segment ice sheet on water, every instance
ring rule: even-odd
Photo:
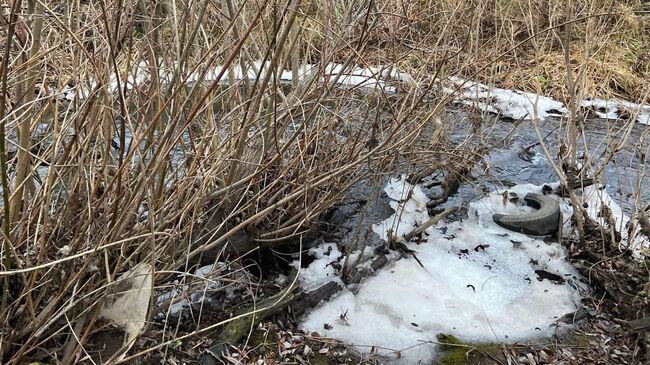
[[[296,74],[289,70],[279,70],[277,74],[282,81],[303,80],[316,76],[320,82],[337,80],[335,85],[356,88],[383,90],[389,92],[395,92],[395,87],[387,84],[390,81],[394,82],[413,83],[413,78],[408,74],[393,67],[345,67],[341,64],[330,63],[322,67],[316,64],[309,64],[301,65],[297,70]],[[216,81],[220,74],[219,83],[228,84],[230,75],[237,80],[262,78],[270,66],[270,62],[255,61],[243,66],[237,62],[225,70],[223,65],[216,65],[204,70],[197,70],[190,73],[185,79],[186,83],[190,84],[200,81],[207,82]],[[119,82],[115,75],[111,74],[108,82],[105,86],[110,93],[116,93],[120,89],[131,90],[146,83],[151,78],[152,70],[146,62],[142,61],[135,65],[128,74],[120,75]],[[96,79],[91,79],[79,86],[66,86],[58,93],[63,98],[69,100],[76,98],[82,100],[88,98],[98,85]],[[169,82],[176,65],[166,66],[158,67],[159,78],[165,82]]]
[[[590,99],[581,101],[582,107],[592,110],[598,117],[606,119],[617,119],[624,113],[632,116],[636,116],[636,121],[643,124],[650,125],[650,105],[644,104],[638,104],[627,101],[611,99]]]
[[[551,98],[536,94],[517,90],[506,89],[490,86],[476,82],[464,80],[456,77],[449,77],[452,86],[444,89],[449,92],[454,92],[458,89],[460,102],[470,105],[475,105],[482,110],[515,119],[530,119],[537,118],[544,119],[553,116],[560,116],[567,112],[564,104]]]
[[[443,81],[443,91],[453,95],[457,102],[477,107],[484,111],[516,119],[546,118],[566,114],[567,110],[564,104],[551,98],[534,93],[511,89],[500,88],[452,76]],[[417,81],[410,74],[392,66],[366,67],[356,66],[346,67],[342,64],[330,63],[325,65],[311,64],[300,65],[295,72],[283,69],[276,72],[281,81],[305,80],[316,76],[320,82],[330,82],[336,79],[336,85],[345,87],[382,90],[388,92],[393,92],[397,90],[393,83],[397,82],[405,86],[417,86]],[[246,65],[234,63],[225,71],[223,65],[216,65],[204,70],[196,70],[188,74],[185,81],[190,84],[200,81],[207,82],[215,81],[220,74],[219,82],[226,84],[231,76],[238,80],[246,79],[253,80],[263,76],[271,63],[267,61],[253,61]],[[636,120],[641,123],[650,124],[650,105],[632,103],[628,101],[595,99],[581,101],[580,106],[592,109],[600,118],[617,119],[622,111],[628,111],[637,116]],[[133,66],[129,73],[120,76],[120,82],[112,73],[106,86],[109,92],[116,93],[120,87],[129,90],[145,83],[151,78],[152,68],[143,60]],[[93,78],[78,87],[65,87],[58,93],[67,100],[87,98],[98,84]],[[167,65],[159,62],[161,66],[157,69],[160,79],[164,82],[169,82],[177,64]]]
[[[523,203],[504,200],[501,192],[497,192],[470,204],[468,219],[462,222],[441,223],[428,229],[421,244],[406,243],[409,248],[414,250],[423,267],[413,259],[406,259],[390,264],[362,283],[357,293],[345,290],[338,296],[316,308],[304,318],[302,324],[305,330],[336,338],[357,346],[368,353],[373,345],[383,355],[399,350],[401,363],[413,363],[418,360],[429,361],[435,356],[436,347],[432,343],[438,333],[452,334],[468,341],[514,341],[552,335],[555,331],[554,320],[577,309],[582,293],[578,275],[566,259],[563,247],[556,243],[546,243],[540,239],[509,231],[495,224],[490,217],[494,213],[520,213],[530,210]],[[427,198],[419,187],[410,185],[401,178],[390,179],[384,191],[394,200],[395,215],[372,228],[386,240],[390,229],[398,238],[429,218],[426,209]],[[542,187],[533,185],[521,185],[510,190],[521,198],[528,192],[540,192]],[[535,270],[544,270],[562,277],[565,281],[561,283],[538,279]],[[315,269],[310,272],[312,282],[319,271]]]

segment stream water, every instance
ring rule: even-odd
[[[622,144],[603,170],[603,174],[597,180],[628,214],[632,214],[636,203],[639,210],[650,202],[650,185],[647,180],[650,173],[650,162],[645,158],[650,152],[650,127],[640,123],[631,123],[595,118],[587,118],[583,124],[583,133],[579,140],[578,155],[580,164],[587,164],[587,155],[593,167],[587,170],[589,177],[602,164],[606,156],[615,145]],[[519,184],[529,183],[539,185],[558,181],[557,174],[541,146],[533,122],[526,120],[515,126],[514,122],[496,118],[491,118],[482,129],[485,142],[497,142],[506,138],[506,143],[498,148],[492,149],[484,159],[484,163],[473,170],[473,180],[462,185],[457,195],[450,200],[452,205],[460,199],[470,201],[484,196],[484,192]],[[564,138],[563,121],[555,117],[539,122],[537,126],[552,159],[553,163],[557,164],[557,156]],[[452,139],[458,142],[465,140],[473,133],[467,126],[468,115],[461,110],[453,110],[447,116],[454,126]],[[523,150],[532,145],[528,154]],[[622,142],[626,133],[630,135]]]
[[[457,204],[459,200],[470,201],[484,196],[485,192],[517,184],[529,183],[539,185],[558,181],[556,173],[543,150],[538,143],[538,138],[533,122],[525,120],[517,124],[511,120],[486,116],[480,132],[469,129],[471,116],[462,108],[452,106],[444,117],[444,122],[451,126],[451,139],[455,144],[470,140],[469,145],[475,145],[480,138],[486,144],[504,142],[497,148],[491,149],[481,164],[474,169],[471,180],[461,186],[457,195],[451,198],[449,204]],[[650,168],[650,162],[644,157],[650,155],[650,127],[645,124],[596,118],[586,118],[582,124],[583,132],[580,137],[579,152],[580,163],[585,163],[585,155],[593,164],[594,168],[589,170],[591,173],[601,165],[605,157],[614,146],[621,143],[616,152],[607,164],[598,180],[629,216],[634,211],[636,202],[638,210],[650,204],[650,186],[647,182]],[[557,156],[564,137],[563,122],[558,118],[548,118],[537,125],[552,158],[557,164]],[[182,151],[177,147],[172,153],[171,164],[180,167],[182,159]],[[42,166],[35,170],[43,182],[49,170],[48,166]],[[48,141],[41,136],[48,129],[41,126],[35,134],[37,140]],[[128,147],[132,137],[127,129],[126,141]],[[422,139],[426,139],[430,133],[425,128]],[[189,136],[185,132],[184,139],[187,145]],[[11,150],[16,144],[12,140],[9,144]],[[182,174],[182,168],[178,168],[176,174]],[[527,154],[524,150],[532,145]],[[10,132],[8,139],[13,139]]]

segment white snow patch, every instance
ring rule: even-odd
[[[598,117],[606,119],[618,119],[618,109],[617,104],[612,102],[608,100],[598,99],[592,100],[584,100],[580,103],[582,107],[591,109]]]
[[[455,77],[448,77],[449,84],[443,86],[442,90],[448,94],[458,93],[455,101],[470,106],[475,106],[484,111],[516,119],[532,119],[536,117],[542,119],[550,117],[560,117],[568,112],[564,104],[551,98],[534,93],[517,90],[499,88]],[[643,124],[650,125],[650,104],[639,104],[623,100],[587,99],[580,102],[580,106],[591,110],[600,118],[616,120],[620,118],[621,113],[625,113],[635,117],[636,121]]]
[[[464,80],[456,77],[449,78],[453,86],[443,89],[449,93],[453,92],[456,88],[460,88],[459,93],[459,101],[468,105],[475,105],[482,110],[492,113],[497,114],[515,119],[530,119],[537,118],[544,119],[553,116],[560,116],[567,112],[564,104],[551,98],[532,93],[516,90],[498,88],[489,86],[481,83]]]
[[[330,281],[342,282],[335,269],[330,263],[337,260],[342,255],[335,243],[327,243],[311,249],[307,253],[316,259],[306,268],[300,268],[298,260],[293,262],[293,266],[299,269],[299,280],[302,289],[307,292],[316,289]]]
[[[400,178],[391,178],[384,190],[392,200],[390,203],[391,208],[395,210],[394,219],[389,219],[373,226],[373,230],[383,239],[387,241],[389,232],[394,236],[401,237],[410,232],[414,229],[416,225],[424,222],[429,218],[426,203],[428,199],[419,186],[414,186],[407,182],[404,175]]]
[[[299,67],[294,78],[293,72],[289,70],[279,70],[278,74],[281,81],[304,80],[314,77],[318,77],[319,82],[330,82],[336,79],[336,85],[355,88],[376,89],[388,92],[396,92],[395,86],[389,84],[389,82],[400,82],[406,84],[413,84],[414,80],[409,74],[392,67],[361,67],[357,66],[345,68],[344,65],[331,63],[322,67],[316,64],[307,64]],[[186,77],[186,83],[190,84],[201,81],[206,82],[215,81],[221,73],[219,83],[228,84],[230,74],[237,80],[255,80],[259,73],[263,77],[270,66],[269,62],[254,61],[243,67],[239,64],[234,64],[224,71],[224,65],[217,65],[207,69],[202,78],[203,70],[194,71]],[[135,65],[129,74],[120,76],[120,84],[116,76],[112,73],[109,81],[105,87],[109,93],[116,93],[121,89],[131,90],[151,80],[152,69],[144,60]],[[69,100],[76,98],[82,100],[88,98],[90,94],[98,85],[97,80],[91,79],[86,83],[79,86],[66,86],[58,93],[63,98]],[[159,71],[159,78],[164,82],[169,82],[176,65],[167,66],[160,66]]]
[[[580,103],[582,107],[591,109],[598,117],[606,119],[611,119],[615,120],[619,118],[621,113],[628,113],[631,115],[636,116],[636,121],[643,124],[650,125],[650,105],[644,104],[638,104],[627,101],[610,99],[611,100],[599,99],[594,99],[590,100],[584,100]]]
[[[613,228],[620,234],[622,239],[619,247],[620,249],[629,248],[637,257],[650,248],[650,240],[646,237],[642,235],[633,233],[632,237],[629,236],[628,228],[630,223],[630,219],[612,197],[605,190],[593,185],[584,188],[582,199],[587,206],[586,210],[589,217],[603,226]],[[603,212],[603,207],[607,207],[611,215],[611,221]],[[614,227],[610,227],[610,222],[614,222]]]
[[[498,88],[452,76],[443,81],[443,91],[449,94],[459,93],[455,96],[457,102],[477,107],[484,111],[516,119],[531,119],[535,117],[542,119],[561,116],[568,112],[564,104],[551,98],[534,93],[517,90]],[[396,84],[407,86],[418,86],[418,82],[408,73],[392,66],[368,67],[355,66],[346,68],[343,64],[330,63],[323,66],[316,64],[303,64],[294,72],[290,70],[278,70],[279,79],[284,82],[307,80],[316,76],[319,82],[331,82],[336,79],[335,85],[344,87],[381,90],[388,92],[397,92]],[[263,76],[270,65],[268,61],[254,61],[243,67],[239,63],[235,63],[225,70],[223,65],[217,65],[205,70],[194,71],[186,77],[186,83],[190,84],[201,81],[206,82],[215,81],[221,73],[220,83],[228,84],[230,74],[237,80],[255,80],[259,75]],[[635,115],[638,122],[650,125],[650,105],[633,103],[629,101],[594,99],[581,101],[581,107],[593,109],[600,118],[617,119],[621,111],[625,110]],[[144,61],[140,61],[126,74],[120,75],[121,86],[114,74],[110,75],[109,83],[105,86],[110,93],[116,93],[120,87],[130,90],[151,80],[152,68]],[[98,85],[97,80],[91,79],[83,85],[76,87],[65,86],[58,94],[63,98],[68,100],[87,98]],[[158,70],[159,78],[164,84],[170,81],[173,70],[178,66],[174,63],[165,67],[160,61],[161,66]]]
[[[451,334],[467,341],[485,342],[500,341],[516,341],[553,335],[557,326],[553,324],[559,317],[576,310],[582,294],[578,281],[578,274],[566,260],[564,248],[556,243],[547,243],[539,239],[509,231],[495,224],[490,217],[494,213],[511,213],[527,211],[529,207],[505,200],[499,191],[470,204],[469,218],[464,222],[441,223],[428,229],[425,244],[405,243],[415,251],[424,268],[411,258],[389,264],[362,283],[357,294],[345,289],[341,294],[316,308],[303,318],[302,327],[308,331],[318,331],[321,335],[339,339],[356,346],[367,354],[374,345],[379,354],[394,358],[397,350],[401,356],[397,361],[403,363],[430,362],[436,354],[436,335],[440,333]],[[426,204],[427,200],[419,187],[408,184],[402,179],[390,179],[385,190],[394,201],[395,215],[373,227],[374,231],[386,239],[390,230],[399,237],[428,219]],[[562,284],[553,283],[548,280],[539,281],[534,270],[546,270],[567,280]],[[540,192],[541,186],[523,185],[510,189],[522,199],[526,192]],[[309,266],[311,282],[315,282],[320,269]]]
[[[536,117],[542,119],[550,117],[560,117],[568,112],[564,104],[551,98],[537,94],[518,90],[504,89],[466,80],[456,77],[448,78],[451,84],[443,87],[443,91],[449,94],[456,93],[458,88],[459,95],[455,101],[471,106],[475,106],[484,111],[516,119],[532,119]],[[600,118],[616,120],[624,113],[634,116],[636,121],[643,124],[650,125],[650,104],[638,104],[623,100],[588,99],[580,101],[580,106],[591,110]]]

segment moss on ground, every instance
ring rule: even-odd
[[[309,363],[313,365],[328,365],[333,363],[328,357],[327,355],[316,353],[309,359]]]
[[[453,365],[476,364],[484,364],[486,360],[492,362],[494,357],[498,355],[499,351],[499,345],[489,343],[479,344],[465,343],[453,335],[443,334],[438,334],[437,337],[440,347],[442,355],[438,359],[437,363],[441,365]]]
[[[275,332],[271,331],[266,331],[254,330],[251,334],[248,340],[248,345],[253,348],[256,348],[259,352],[263,354],[273,350],[277,342],[273,340],[274,335],[275,337]]]

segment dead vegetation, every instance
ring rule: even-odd
[[[568,22],[574,25],[569,55],[581,96],[623,96],[637,101],[647,96],[648,58],[647,18],[639,1],[577,0],[572,15],[565,13],[564,2],[520,1],[424,1],[281,2],[251,1],[61,1],[11,0],[2,6],[0,89],[2,218],[0,361],[11,364],[43,359],[69,364],[96,358],[85,350],[102,330],[101,309],[122,274],[140,264],[147,264],[155,286],[199,263],[232,260],[265,248],[298,247],[318,232],[318,218],[358,181],[387,175],[416,163],[462,177],[481,152],[449,143],[438,116],[449,99],[435,93],[435,77],[457,75],[567,98],[566,67],[558,32]],[[396,95],[379,90],[336,87],[341,76],[325,77],[328,64],[339,63],[342,69],[383,65],[382,74],[397,66],[421,81],[419,88],[389,80],[400,92]],[[265,292],[247,276],[237,276],[232,284],[246,289],[245,305],[256,303],[255,298],[277,294],[278,288]],[[209,323],[197,319],[196,329],[183,332],[188,338],[222,329],[225,318]],[[177,329],[164,329],[151,347],[165,350],[176,343]],[[299,80],[300,67],[314,64],[315,72]],[[293,74],[291,83],[279,80],[283,70]],[[72,98],[61,94],[73,86]],[[445,184],[458,185],[458,177]]]
[[[391,2],[386,12],[403,15],[399,17],[386,18],[373,60],[391,60],[410,72],[432,73],[441,61],[446,60],[445,71],[505,88],[533,91],[567,102],[570,96],[566,83],[566,66],[563,41],[567,24],[571,27],[568,46],[571,66],[583,98],[608,98],[615,97],[641,102],[647,97],[647,80],[650,73],[650,61],[648,57],[650,19],[647,6],[643,1],[581,0],[565,1],[509,0],[485,1],[432,1],[412,3]],[[445,38],[437,37],[440,29],[448,31]],[[396,43],[384,41],[396,36]],[[423,43],[421,39],[431,39]]]

